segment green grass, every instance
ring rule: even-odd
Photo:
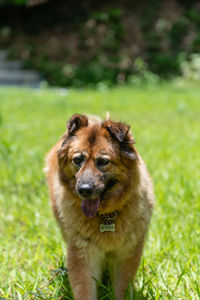
[[[65,258],[65,246],[49,205],[47,189],[42,171],[45,154],[65,130],[65,124],[68,118],[74,113],[84,113],[97,114],[104,118],[106,111],[110,111],[114,118],[129,123],[136,139],[137,147],[144,159],[155,183],[156,205],[141,265],[137,275],[134,292],[130,289],[128,299],[200,299],[200,161],[199,157],[200,149],[200,87],[178,87],[171,84],[165,84],[154,88],[135,89],[130,87],[123,87],[105,91],[76,91],[72,90],[67,93],[56,89],[39,90],[8,88],[0,88],[0,267],[0,299],[72,299],[67,278],[67,273],[64,268]],[[101,299],[112,299],[110,290],[105,287],[101,289]]]

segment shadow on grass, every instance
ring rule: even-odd
[[[53,277],[53,278],[50,283],[51,286],[55,286],[56,290],[56,293],[53,298],[55,299],[64,300],[71,300],[75,299],[73,297],[72,290],[70,286],[67,269],[63,267],[58,268],[52,271]],[[107,272],[104,272],[103,277],[101,282],[97,281],[98,289],[98,300],[115,300],[114,293],[113,289],[111,285],[110,279]],[[129,287],[126,294],[126,300],[145,300],[150,299],[148,294],[146,296],[143,290],[137,291],[133,286],[129,286]],[[151,299],[155,299],[155,295],[154,295],[149,291],[151,295]]]

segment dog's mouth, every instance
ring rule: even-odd
[[[86,217],[89,217],[90,218],[95,216],[97,211],[100,204],[100,196],[94,199],[82,199],[81,208]]]
[[[108,191],[117,183],[117,180],[111,179],[107,181],[107,183],[104,190],[101,193],[98,197],[91,199],[82,199],[81,208],[86,217],[88,217],[90,218],[95,216],[97,212],[99,206],[101,202],[105,196]]]

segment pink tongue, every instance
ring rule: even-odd
[[[95,216],[100,203],[100,197],[99,197],[95,199],[83,199],[81,205],[82,210],[86,217],[93,217]]]

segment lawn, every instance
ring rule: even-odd
[[[67,282],[67,273],[64,267],[65,257],[65,246],[56,223],[52,215],[48,199],[48,194],[43,172],[44,158],[46,153],[49,149],[64,132],[67,119],[74,113],[80,113],[99,114],[103,119],[107,110],[114,118],[129,123],[136,140],[136,145],[143,157],[154,181],[156,200],[156,205],[146,243],[142,261],[135,284],[134,297],[130,288],[128,299],[200,299],[200,144],[200,87],[178,86],[171,84],[163,84],[158,87],[145,88],[122,87],[109,90],[101,90],[97,91],[87,90],[83,91],[51,89],[35,90],[0,87],[0,241],[0,299],[71,299],[69,286]],[[112,299],[109,289],[102,288],[100,299]]]

